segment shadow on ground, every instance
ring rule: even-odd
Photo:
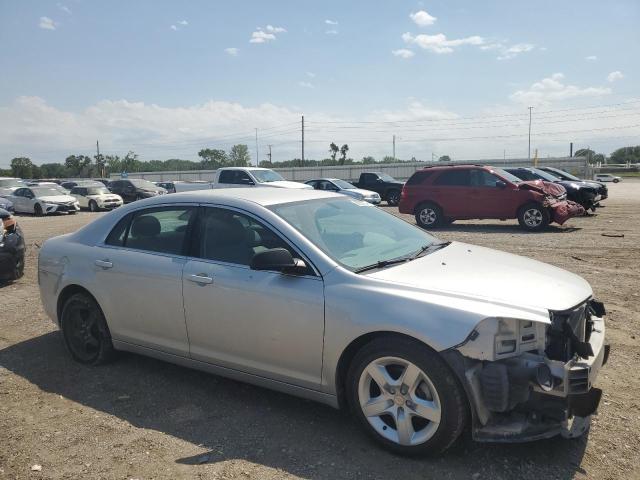
[[[0,365],[45,391],[60,395],[80,404],[120,418],[139,428],[155,430],[203,447],[209,451],[192,457],[167,459],[185,465],[212,463],[234,459],[243,459],[306,478],[425,478],[469,478],[473,473],[481,472],[483,478],[572,478],[579,471],[588,438],[571,441],[556,439],[521,445],[491,445],[474,443],[466,437],[441,458],[406,459],[389,454],[372,443],[346,414],[322,405],[133,354],[123,354],[115,363],[100,367],[85,367],[72,361],[66,352],[59,332],[52,332],[0,350]]]

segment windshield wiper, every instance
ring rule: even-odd
[[[449,241],[444,242],[434,243],[422,246],[417,252],[408,258],[408,260],[413,260],[427,254],[445,247],[452,243]]]
[[[373,264],[365,266],[359,268],[354,270],[355,273],[361,273],[370,270],[376,269],[383,268],[387,266],[396,264],[400,263],[404,263],[410,260],[409,258],[405,257],[400,257],[400,258],[389,260],[380,260]]]

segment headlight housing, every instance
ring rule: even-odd
[[[476,326],[467,343],[460,349],[463,354],[468,353],[468,356],[482,360],[493,361],[516,356],[526,352],[534,351],[540,353],[544,351],[545,341],[546,324],[541,322],[509,318],[497,318],[491,317],[483,320]]]

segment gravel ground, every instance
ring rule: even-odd
[[[564,227],[551,227],[546,233],[530,234],[520,232],[516,221],[461,221],[437,232],[441,238],[472,243],[520,254],[562,267],[585,277],[608,309],[608,339],[612,345],[612,356],[597,383],[605,392],[599,413],[588,435],[578,440],[555,439],[520,445],[480,445],[464,437],[449,453],[438,459],[406,459],[391,455],[373,445],[344,413],[304,400],[135,355],[123,355],[115,364],[97,368],[83,367],[71,361],[64,348],[60,334],[43,313],[38,294],[36,270],[37,246],[49,237],[73,231],[101,214],[80,213],[76,215],[40,218],[25,216],[18,218],[30,245],[24,279],[0,289],[0,479],[9,478],[260,478],[381,478],[561,479],[570,478],[618,479],[640,478],[640,342],[638,338],[640,290],[640,180],[629,180],[610,186],[611,196],[594,216],[570,220]],[[604,237],[603,233],[624,234],[623,238]]]

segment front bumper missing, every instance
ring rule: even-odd
[[[553,221],[561,225],[565,223],[570,218],[584,215],[585,211],[584,207],[577,203],[569,200],[558,201],[550,202],[549,205],[552,215]]]
[[[575,438],[585,433],[589,429],[591,415],[597,412],[602,392],[593,386],[600,369],[607,361],[610,349],[604,342],[605,331],[603,318],[592,316],[593,328],[589,342],[594,354],[586,359],[575,356],[566,362],[551,360],[543,354],[527,352],[513,358],[490,362],[465,357],[457,350],[444,351],[442,355],[457,374],[467,393],[471,406],[473,421],[472,433],[475,441],[498,442],[526,442],[560,435],[566,438]],[[536,375],[540,368],[552,375],[552,384],[541,385]]]

